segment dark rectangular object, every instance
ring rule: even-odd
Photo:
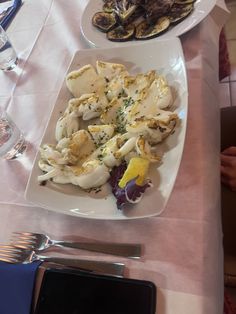
[[[113,277],[80,271],[49,269],[45,271],[36,308],[35,314],[123,314],[155,314],[156,302],[156,287],[152,282],[132,279]]]

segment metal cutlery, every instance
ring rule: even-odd
[[[44,256],[36,254],[35,251],[13,246],[14,245],[0,245],[0,261],[11,263],[20,263],[24,264],[31,263],[35,261],[40,261],[51,262],[64,265],[65,266],[74,267],[85,270],[90,271],[98,272],[99,273],[122,277],[123,275],[125,265],[123,263],[99,261],[67,258]]]
[[[48,248],[52,246],[56,246],[72,248],[108,254],[130,258],[140,258],[141,254],[141,244],[129,244],[117,243],[95,242],[79,242],[65,241],[53,240],[47,235],[38,233],[24,232],[13,232],[11,243],[15,246],[36,251],[40,251]]]

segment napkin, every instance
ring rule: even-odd
[[[3,15],[0,19],[0,23],[3,28],[5,29],[7,28],[14,17],[22,4],[22,0],[14,0],[12,5],[7,8],[6,13],[7,14],[3,14]],[[8,3],[7,1],[6,4]]]
[[[34,288],[35,277],[39,266],[41,262],[35,262],[28,264],[11,264],[0,262],[0,314],[30,314],[31,309],[32,297],[33,292]]]

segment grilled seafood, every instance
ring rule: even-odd
[[[38,177],[39,181],[51,180],[56,183],[65,184],[70,183],[84,189],[96,188],[106,183],[113,168],[120,165],[125,161],[129,164],[130,159],[132,163],[132,172],[135,163],[142,164],[144,168],[142,173],[146,173],[149,163],[159,163],[161,158],[156,151],[156,146],[172,133],[176,126],[178,119],[178,115],[170,110],[173,100],[171,89],[164,77],[158,74],[153,70],[135,75],[130,75],[125,66],[121,64],[110,63],[98,60],[95,67],[90,64],[68,74],[66,78],[67,86],[73,97],[69,101],[63,114],[57,121],[55,131],[56,144],[45,144],[40,147],[40,154],[39,167],[44,173]],[[128,179],[130,174],[128,170]]]
[[[118,0],[104,0],[103,11],[96,12],[92,18],[93,25],[101,31],[105,32],[108,40],[119,42],[135,39],[142,40],[150,39],[158,36],[184,19],[194,10],[194,0]]]

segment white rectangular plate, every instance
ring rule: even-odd
[[[167,78],[168,83],[177,93],[174,105],[181,121],[174,134],[170,135],[160,146],[160,150],[164,152],[163,163],[158,167],[153,165],[150,172],[154,187],[146,190],[142,199],[139,203],[128,207],[117,211],[115,197],[109,192],[106,196],[102,193],[92,193],[83,192],[77,187],[69,184],[62,185],[49,182],[44,186],[38,184],[37,177],[42,173],[38,166],[39,154],[37,154],[28,183],[25,195],[27,200],[47,209],[61,213],[81,217],[95,219],[111,219],[116,220],[141,218],[154,216],[160,214],[164,209],[172,190],[177,174],[183,150],[186,130],[186,126],[188,102],[188,91],[185,64],[181,44],[178,38],[174,38],[148,43],[143,43],[131,46],[102,49],[92,49],[77,51],[67,72],[77,69],[86,64],[94,64],[98,60],[110,62],[121,63],[125,65],[131,74],[136,74],[142,72],[146,72],[153,69]],[[68,100],[72,97],[65,84],[65,79],[59,94],[41,143],[55,143],[54,135],[56,122],[66,108]]]

